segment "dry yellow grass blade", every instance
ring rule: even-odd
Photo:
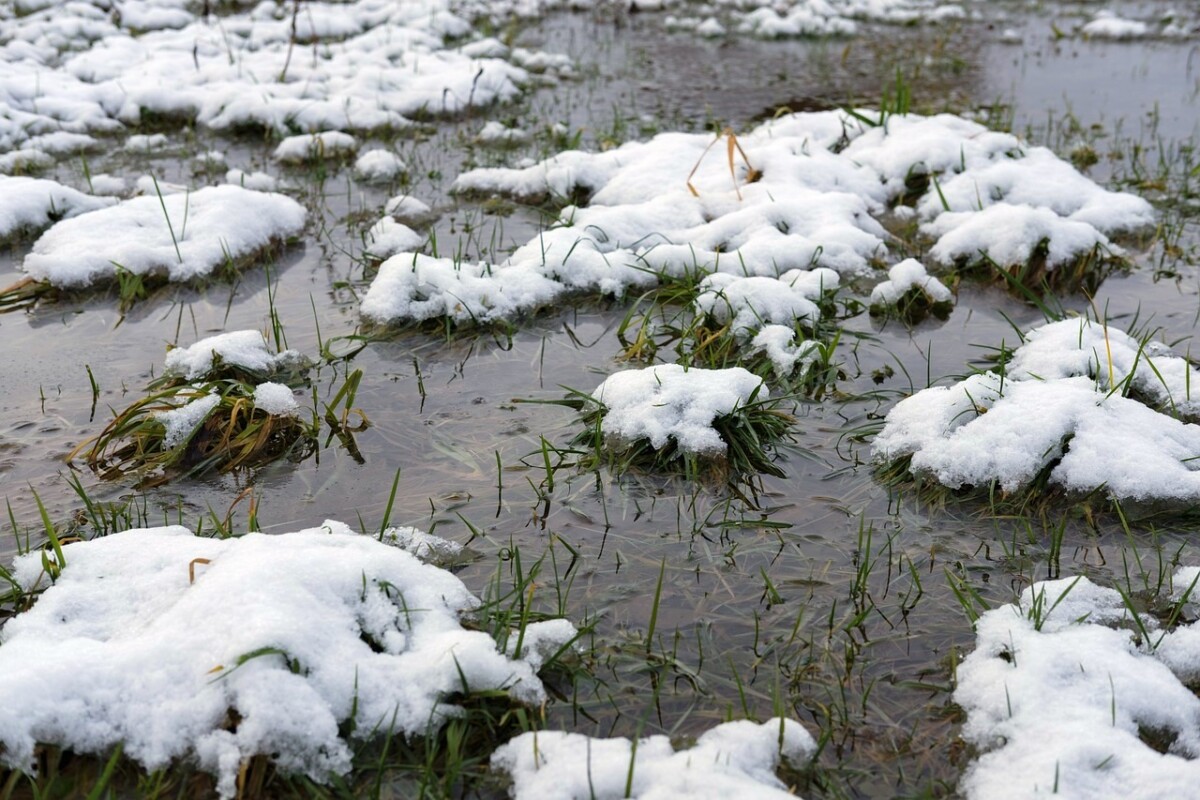
[[[747,170],[745,183],[753,183],[760,179],[762,173],[751,165],[747,155],[739,143],[736,135],[732,128],[726,127],[717,136],[705,149],[690,172],[686,180],[687,187],[693,196],[700,197],[699,193],[691,181],[712,146],[723,137],[726,139],[728,165],[735,192],[740,202],[743,199],[738,185],[735,166],[734,155],[735,151],[740,154]]]
[[[200,557],[202,558],[195,558],[190,561],[188,566],[189,584],[194,584],[195,580],[195,568],[197,564],[211,564],[211,559]]]

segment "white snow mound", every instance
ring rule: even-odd
[[[502,194],[526,201],[560,200],[564,204],[555,223],[499,263],[472,267],[473,278],[487,278],[489,293],[516,294],[506,287],[507,273],[537,273],[568,291],[620,296],[630,290],[650,288],[662,281],[724,273],[744,278],[778,278],[795,270],[829,269],[843,276],[868,275],[872,263],[887,259],[889,235],[878,219],[893,210],[920,215],[921,233],[934,239],[931,256],[942,263],[977,262],[985,255],[1005,268],[1023,265],[1045,247],[1049,269],[1097,250],[1116,257],[1122,254],[1107,236],[1153,222],[1152,206],[1134,195],[1106,191],[1042,147],[1025,149],[1019,139],[956,116],[892,116],[875,126],[863,121],[880,115],[862,109],[857,117],[843,111],[791,114],[738,135],[733,171],[710,134],[667,133],[596,154],[570,150],[524,168],[478,168],[458,176],[451,189],[464,194]],[[532,306],[511,302],[506,315],[525,313]],[[898,204],[916,190],[916,210]],[[449,259],[443,259],[444,269],[459,268]]]
[[[1200,372],[1159,342],[1136,340],[1126,334],[1086,319],[1067,319],[1028,332],[1025,343],[1013,353],[1004,376],[991,371],[973,375],[953,385],[927,388],[898,403],[889,413],[872,446],[876,459],[885,463],[910,455],[912,472],[930,475],[948,487],[983,486],[995,481],[1007,492],[1026,486],[1044,471],[1049,482],[1072,492],[1106,491],[1111,497],[1144,501],[1194,502],[1200,498],[1200,426],[1183,421],[1200,410],[1191,386],[1200,379]]]
[[[215,335],[201,340],[187,347],[179,347],[169,350],[165,359],[165,371],[170,374],[180,375],[188,380],[195,380],[203,377],[212,370],[215,358],[219,357],[224,364],[264,373],[289,365],[304,362],[304,357],[298,351],[290,350],[277,353],[271,351],[263,334],[256,330],[240,330]]]
[[[983,753],[963,776],[959,791],[972,800],[1051,795],[1080,800],[1115,800],[1126,797],[1166,799],[1193,795],[1200,772],[1200,700],[1182,681],[1194,679],[1200,659],[1200,636],[1193,622],[1163,632],[1152,615],[1142,615],[1140,623],[1150,634],[1151,642],[1142,641],[1118,591],[1097,586],[1083,576],[1039,583],[1025,590],[1017,603],[986,611],[976,623],[977,647],[957,669],[958,684],[953,699],[968,713],[962,736]],[[1182,569],[1173,578],[1176,595],[1194,586],[1196,568]],[[1140,737],[1143,732],[1169,744],[1166,753],[1159,752]]]
[[[0,175],[0,241],[22,231],[40,231],[59,219],[69,218],[114,204],[116,200],[112,198],[91,196],[51,180],[25,177],[10,177]]]
[[[181,526],[135,530],[64,546],[66,566],[32,609],[9,620],[0,633],[0,704],[0,761],[11,767],[31,768],[36,742],[53,743],[79,752],[100,754],[122,742],[125,754],[152,771],[180,758],[192,758],[217,777],[219,794],[233,797],[240,763],[254,754],[267,754],[285,771],[304,773],[319,783],[350,769],[352,752],[338,730],[355,714],[355,733],[363,737],[391,729],[402,735],[419,734],[459,711],[441,699],[468,686],[475,691],[502,689],[519,701],[537,704],[546,696],[534,671],[548,647],[563,645],[575,631],[561,620],[529,627],[543,647],[525,659],[506,656],[486,633],[463,628],[459,619],[479,604],[457,577],[369,536],[356,535],[341,523],[327,521],[322,527],[281,535],[250,534],[224,540],[196,537]],[[27,589],[44,576],[40,552],[19,557],[13,565],[16,579]]]
[[[230,185],[203,188],[195,192],[137,197],[57,223],[37,240],[22,266],[31,277],[64,287],[82,287],[114,278],[118,267],[137,275],[162,275],[174,282],[206,277],[221,263],[248,258],[302,232],[306,214],[303,206],[283,195],[257,192]]]
[[[680,450],[687,453],[708,454],[724,453],[727,445],[712,424],[717,417],[733,414],[748,403],[768,399],[769,393],[761,378],[742,368],[716,369],[686,368],[677,363],[618,372],[608,377],[591,394],[608,409],[601,424],[604,436],[628,443],[647,438],[654,449],[664,449],[672,439]]]
[[[668,737],[660,735],[639,739],[635,755],[632,742],[626,738],[597,739],[574,733],[545,731],[524,733],[497,749],[491,760],[491,766],[512,776],[511,793],[515,800],[615,800],[626,797],[647,799],[686,798],[705,800],[744,797],[782,800],[795,797],[774,773],[782,762],[801,768],[817,748],[810,734],[794,719],[775,718],[760,724],[745,720],[723,723],[703,733],[692,747],[676,751]],[[632,784],[626,794],[626,782],[632,770]]]

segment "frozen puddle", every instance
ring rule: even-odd
[[[322,781],[351,769],[352,747],[338,732],[350,720],[361,737],[389,730],[405,735],[420,734],[461,710],[442,699],[460,691],[504,690],[516,701],[537,705],[547,698],[536,673],[545,659],[574,638],[575,629],[563,619],[528,625],[519,657],[501,652],[489,634],[463,628],[460,621],[480,604],[456,577],[374,537],[354,534],[342,523],[327,521],[322,527],[281,535],[250,534],[225,540],[196,537],[182,527],[139,529],[64,546],[65,567],[31,609],[9,620],[0,633],[1,760],[8,766],[30,770],[36,743],[53,743],[80,753],[102,754],[122,742],[125,755],[152,771],[185,757],[216,776],[221,796],[233,797],[239,767],[250,755],[269,754],[280,768]],[[16,559],[13,575],[26,591],[49,584],[40,550]],[[403,530],[398,542],[429,548],[428,538]]]
[[[977,649],[958,666],[954,699],[968,714],[962,736],[983,752],[963,777],[960,788],[967,797],[980,800],[1049,795],[1070,798],[1176,798],[1193,796],[1200,774],[1200,701],[1190,688],[1200,675],[1200,634],[1193,623],[1165,631],[1151,614],[1142,614],[1136,623],[1118,591],[1099,587],[1083,576],[1040,583],[1024,591],[1018,602],[985,612],[976,623]],[[1196,567],[1177,571],[1168,601],[1195,600]]]
[[[908,469],[952,488],[996,485],[1010,493],[1044,481],[1073,493],[1103,492],[1117,500],[1195,502],[1200,496],[1200,465],[1194,458],[1200,451],[1200,426],[1187,422],[1200,412],[1200,371],[1158,341],[1138,340],[1114,328],[1081,318],[1052,323],[1030,331],[1003,370],[975,374],[953,385],[924,389],[894,406],[872,446],[877,461],[889,464],[908,458]]]

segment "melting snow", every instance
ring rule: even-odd
[[[1090,255],[1098,247],[1118,256],[1108,236],[1153,222],[1152,206],[1132,195],[1104,190],[1043,148],[1024,149],[1018,138],[955,116],[892,116],[874,127],[843,112],[798,113],[765,123],[737,138],[750,163],[738,157],[732,177],[728,160],[713,152],[711,135],[668,133],[601,153],[566,151],[527,168],[477,168],[458,177],[453,190],[473,194],[498,193],[537,203],[555,197],[566,203],[556,223],[497,264],[464,265],[442,258],[442,273],[462,273],[461,281],[425,281],[431,292],[455,292],[470,282],[469,295],[507,298],[460,314],[461,298],[444,296],[439,302],[455,319],[511,317],[556,300],[563,291],[583,291],[617,295],[667,279],[716,273],[775,279],[793,270],[823,268],[848,276],[867,275],[872,262],[887,259],[889,236],[877,219],[906,199],[916,202],[922,233],[934,239],[931,256],[945,263],[979,260],[982,251],[1004,268],[1023,265],[1044,248],[1050,268]],[[363,314],[378,322],[405,322],[429,317],[412,315],[408,301],[385,297],[394,288],[407,293],[409,284],[381,274],[369,291]],[[412,266],[412,254],[395,256]],[[426,260],[419,269],[434,272]]]
[[[608,377],[591,394],[608,409],[602,421],[602,434],[628,444],[646,438],[656,450],[662,450],[672,440],[682,452],[704,454],[725,453],[727,445],[712,424],[717,417],[733,414],[750,402],[767,400],[769,393],[761,378],[740,367],[714,370],[698,368],[686,369],[677,363],[619,372]]]
[[[1200,771],[1200,699],[1183,682],[1193,680],[1200,657],[1200,637],[1193,622],[1165,632],[1151,615],[1142,615],[1140,624],[1150,632],[1152,642],[1138,641],[1133,620],[1119,593],[1080,577],[1038,583],[1023,592],[1018,603],[986,611],[976,623],[977,647],[958,667],[954,700],[968,713],[962,736],[983,752],[964,776],[959,790],[973,800],[1049,795],[1090,800],[1097,798],[1175,798],[1194,795]],[[1181,569],[1172,582],[1179,596],[1193,583],[1197,569]],[[1169,743],[1168,752],[1157,752],[1140,737],[1142,731]]]
[[[169,350],[165,360],[165,371],[192,380],[202,378],[213,369],[215,357],[219,357],[224,365],[239,367],[259,373],[268,373],[278,368],[298,364],[305,359],[298,351],[292,350],[275,353],[270,350],[262,333],[256,330],[240,330],[211,336],[201,340],[188,347],[180,347]]]
[[[1007,492],[1022,488],[1045,470],[1051,483],[1073,492],[1103,490],[1117,499],[1193,502],[1200,498],[1200,467],[1195,458],[1200,451],[1200,426],[1181,421],[1200,410],[1190,388],[1200,372],[1159,342],[1139,342],[1126,334],[1085,319],[1068,319],[1028,332],[1025,343],[1013,353],[1005,375],[984,371],[952,385],[925,389],[895,405],[872,446],[877,459],[885,463],[910,455],[912,472],[931,475],[947,487],[984,486],[995,481]]]
[[[799,769],[812,757],[817,745],[801,724],[789,719],[775,718],[759,724],[746,720],[723,723],[703,733],[693,747],[676,750],[667,736],[651,736],[638,741],[635,754],[631,740],[624,738],[598,739],[579,734],[548,731],[525,733],[497,749],[492,757],[491,766],[512,776],[512,793],[515,800],[606,800],[620,798],[694,798],[701,800],[747,797],[782,800],[795,797],[774,773],[782,762]],[[626,782],[632,774],[632,783],[626,793]]]
[[[8,621],[0,633],[0,705],[0,760],[9,766],[30,768],[38,741],[98,755],[122,742],[125,754],[152,771],[180,758],[194,758],[202,768],[216,775],[221,796],[233,797],[239,767],[247,756],[266,753],[285,771],[302,772],[319,783],[350,770],[352,752],[338,730],[354,716],[354,732],[364,737],[389,728],[402,735],[420,734],[460,710],[442,699],[468,686],[474,691],[505,690],[517,701],[536,704],[546,697],[535,671],[545,657],[573,638],[574,629],[562,620],[531,624],[525,639],[539,643],[519,659],[500,653],[489,634],[463,628],[460,620],[479,604],[457,577],[369,536],[356,535],[341,523],[327,521],[322,527],[280,535],[249,534],[224,540],[196,537],[181,526],[135,530],[64,546],[66,568],[31,609]],[[26,589],[44,578],[41,551],[17,558],[13,574]]]
[[[306,214],[304,208],[286,196],[256,192],[230,185],[162,196],[143,196],[57,223],[37,240],[22,267],[32,277],[65,287],[81,287],[113,278],[118,267],[140,275],[164,275],[173,282],[208,276],[218,265],[251,257],[302,232]]]
[[[110,198],[90,196],[51,180],[25,177],[12,177],[0,176],[0,240],[18,233],[41,230],[59,219],[72,217],[111,205],[116,201]]]

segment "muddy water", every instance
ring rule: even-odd
[[[398,470],[400,487],[390,517],[471,544],[462,578],[476,590],[518,549],[525,564],[550,551],[537,595],[547,611],[562,603],[572,619],[594,621],[596,651],[586,664],[596,679],[550,709],[554,723],[592,734],[695,733],[724,717],[787,711],[826,735],[827,787],[808,786],[809,794],[884,796],[952,786],[964,764],[948,693],[954,660],[974,645],[970,625],[948,589],[947,574],[963,579],[994,604],[1036,579],[1081,571],[1108,580],[1140,556],[1148,570],[1177,552],[1185,564],[1200,559],[1188,531],[1137,529],[1131,538],[1112,523],[1068,519],[1059,557],[1052,559],[1048,520],[992,520],[976,505],[929,508],[914,495],[890,493],[871,473],[868,449],[845,434],[874,423],[901,395],[956,374],[1043,317],[995,289],[964,284],[951,319],[910,329],[861,316],[848,321],[840,353],[848,374],[836,398],[798,406],[795,441],[783,449],[784,479],[764,478],[753,509],[710,487],[654,477],[556,473],[551,490],[542,463],[541,442],[563,446],[576,430],[573,413],[558,406],[515,402],[561,398],[561,386],[589,390],[619,365],[615,329],[628,308],[619,303],[588,302],[525,322],[513,337],[408,333],[363,349],[349,364],[322,368],[316,382],[326,397],[350,368],[364,371],[358,401],[372,425],[356,436],[358,457],[333,443],[304,464],[276,464],[257,473],[176,484],[146,495],[152,521],[224,514],[250,484],[264,529],[280,533],[331,518],[377,527]],[[579,79],[537,91],[521,103],[394,142],[414,173],[407,191],[437,207],[440,251],[495,259],[536,232],[541,218],[526,208],[499,215],[453,201],[445,191],[459,170],[553,152],[545,137],[509,154],[482,150],[470,140],[487,116],[529,127],[564,121],[591,146],[672,129],[701,129],[714,123],[743,128],[780,107],[821,108],[875,99],[900,67],[921,109],[966,112],[1005,103],[1016,130],[1068,148],[1060,123],[1069,110],[1084,131],[1099,124],[1110,143],[1154,127],[1165,143],[1196,137],[1199,60],[1191,44],[1052,41],[1050,23],[1069,24],[1076,9],[1062,6],[1038,15],[1002,5],[996,22],[913,29],[873,28],[856,39],[820,42],[701,41],[684,34],[663,34],[657,16],[558,15],[521,33],[521,42],[579,58]],[[248,270],[237,283],[164,290],[120,316],[114,297],[71,298],[0,319],[0,484],[21,526],[37,519],[31,485],[57,520],[81,506],[65,479],[73,473],[94,497],[117,500],[134,490],[68,471],[63,456],[133,398],[160,366],[166,346],[226,330],[268,327],[273,303],[290,347],[315,354],[320,342],[355,333],[364,271],[354,259],[361,231],[401,187],[360,187],[343,171],[281,173],[321,222],[271,270]],[[1136,270],[1105,282],[1094,302],[1113,318],[1152,320],[1169,342],[1192,337],[1200,309],[1200,284],[1195,267],[1176,263],[1170,276],[1155,275],[1158,252],[1151,241]],[[187,132],[164,154],[95,156],[90,171],[194,182],[187,159],[210,148],[226,151],[230,167],[263,168],[271,145]],[[0,285],[15,279],[26,242],[0,255]],[[661,570],[662,597],[651,647],[644,641]],[[78,165],[63,164],[55,177],[79,184]],[[1005,28],[1016,29],[1023,46],[1003,42]],[[88,366],[100,387],[94,413]],[[871,375],[887,366],[894,374],[877,385]],[[1078,296],[1061,302],[1080,311],[1088,302]]]

